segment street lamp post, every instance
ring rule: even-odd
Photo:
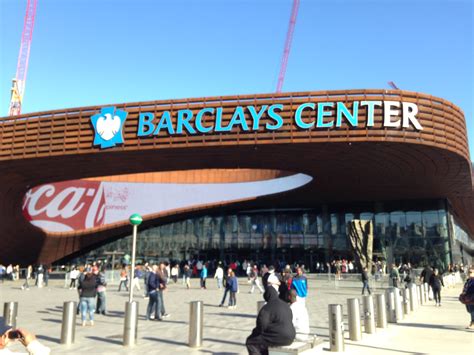
[[[130,217],[129,221],[133,226],[133,230],[132,251],[132,258],[130,274],[130,281],[131,279],[129,294],[129,302],[133,302],[133,291],[132,282],[134,277],[134,273],[136,256],[136,244],[137,232],[138,224],[139,226],[142,222],[142,217],[138,214],[134,214]]]
[[[132,259],[130,275],[130,279],[129,300],[126,304],[125,311],[124,334],[123,339],[123,346],[132,346],[136,344],[137,337],[138,319],[138,303],[133,300],[133,281],[135,265],[136,249],[137,228],[142,222],[142,217],[138,214],[133,214],[129,220],[133,227],[132,255]]]

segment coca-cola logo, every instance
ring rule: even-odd
[[[57,183],[41,185],[29,190],[24,197],[22,210],[25,218],[35,225],[43,229],[50,231],[60,232],[89,229],[104,224],[106,203],[103,186],[101,182],[82,180],[74,180]]]

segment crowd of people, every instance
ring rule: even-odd
[[[182,262],[163,262],[139,265],[130,274],[130,265],[124,264],[119,271],[120,279],[117,291],[129,291],[130,287],[139,291],[143,290],[143,297],[149,300],[145,318],[150,321],[159,321],[171,316],[166,312],[165,301],[165,293],[171,283],[178,284],[181,277],[183,287],[191,288],[191,277],[199,278],[199,287],[206,291],[208,278],[213,278],[222,294],[222,298],[218,306],[236,310],[239,290],[238,276],[245,276],[251,293],[259,290],[267,304],[259,312],[256,325],[246,343],[249,354],[264,354],[269,346],[288,345],[294,340],[308,340],[310,331],[306,299],[308,295],[308,280],[305,274],[304,265],[260,265],[248,259],[241,263],[233,262],[226,265],[218,261],[189,260]],[[69,288],[77,290],[79,299],[77,312],[81,315],[82,325],[94,325],[94,314],[107,315],[107,284],[105,274],[108,264],[99,261],[69,268]],[[369,281],[371,275],[377,279],[377,274],[388,275],[392,287],[409,287],[411,283],[429,284],[431,297],[437,307],[441,307],[441,291],[444,286],[442,274],[438,269],[426,265],[421,272],[416,273],[409,263],[398,265],[394,264],[387,266],[382,262],[372,264],[371,272],[366,268],[361,269],[362,295],[366,291],[371,294]],[[465,304],[471,318],[468,329],[474,329],[474,269],[467,269],[462,265],[450,265],[445,273],[458,272],[467,274],[467,278],[460,301]],[[25,282],[21,289],[29,289],[28,279],[35,279],[35,283],[46,284],[50,271],[48,267],[41,265],[35,268],[30,266],[24,270]],[[335,260],[327,265],[328,269],[336,274],[355,273],[357,269],[350,260]],[[3,280],[19,280],[19,268],[10,265],[0,268]]]
[[[5,267],[4,265],[0,264],[0,280],[2,283],[6,281],[13,281],[20,280],[21,277],[24,277],[25,281],[23,285],[22,284],[22,289],[29,290],[30,286],[29,284],[29,280],[34,279],[34,285],[38,287],[47,287],[49,282],[49,276],[51,272],[51,267],[44,265],[38,265],[34,269],[32,265],[28,265],[28,267],[22,270],[18,264],[14,266],[11,264]],[[23,276],[21,275],[21,271],[23,271]]]

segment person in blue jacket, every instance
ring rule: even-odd
[[[206,262],[202,267],[201,273],[200,276],[201,285],[201,289],[206,289],[206,280],[208,276],[208,268],[207,270],[208,265]]]
[[[296,270],[296,275],[293,279],[291,285],[291,289],[295,289],[297,296],[297,302],[305,302],[307,296],[308,286],[308,282],[306,277],[303,273],[303,269],[299,266]]]
[[[231,271],[230,276],[227,280],[226,283],[226,289],[228,286],[229,292],[230,290],[229,305],[228,309],[235,309],[236,307],[236,295],[238,291],[238,280],[236,276],[234,271]]]

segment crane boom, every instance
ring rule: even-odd
[[[284,50],[281,63],[276,92],[279,93],[281,92],[286,72],[287,65],[293,37],[294,30],[296,22],[299,6],[300,0],[293,0],[292,10],[288,29],[285,44]]]
[[[26,10],[23,29],[22,33],[20,49],[17,66],[16,75],[12,82],[11,97],[9,111],[9,116],[17,115],[21,114],[22,103],[25,90],[26,79],[27,75],[29,58],[32,39],[35,19],[36,12],[37,0],[28,0]]]

